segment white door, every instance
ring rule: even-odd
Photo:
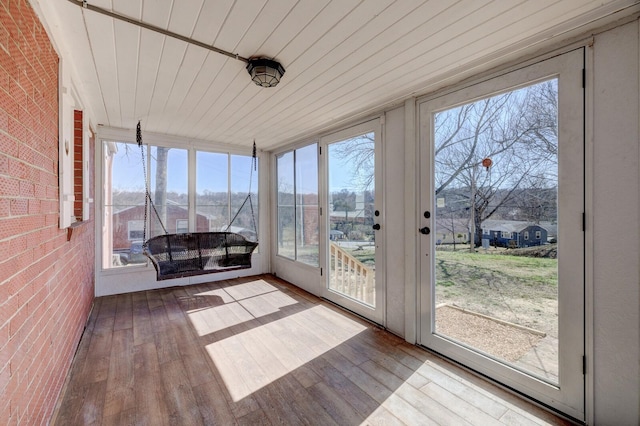
[[[321,161],[323,173],[323,222],[322,227],[325,245],[325,265],[323,269],[325,278],[324,297],[346,308],[379,324],[384,323],[384,279],[383,263],[380,249],[384,233],[380,161],[380,120],[375,120],[332,134],[321,139]]]
[[[502,75],[420,104],[421,182],[420,240],[421,274],[420,297],[420,343],[497,381],[577,419],[584,420],[584,238],[583,223],[584,201],[584,96],[583,81],[584,51],[580,49]]]

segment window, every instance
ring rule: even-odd
[[[231,155],[229,158],[229,168],[230,172],[229,185],[229,200],[230,210],[229,215],[225,222],[225,229],[232,220],[230,231],[240,234],[252,241],[257,241],[257,234],[259,230],[259,226],[256,219],[258,198],[257,188],[258,184],[258,179],[257,170],[252,169],[252,157],[237,155]],[[252,192],[250,201],[247,197],[249,189]]]
[[[319,249],[318,165],[318,148],[316,143],[278,155],[276,159],[277,175],[277,255],[318,267]]]
[[[258,170],[252,167],[252,157],[211,152],[196,151],[196,231],[224,231],[228,230],[242,235],[252,241],[257,241],[259,229],[257,220],[258,192]],[[246,198],[251,190],[251,199]]]
[[[189,227],[188,220],[182,219],[178,219],[176,222],[176,233],[188,233],[189,231]]]
[[[189,221],[188,192],[188,154],[186,149],[151,146],[149,149],[150,155],[148,162],[150,166],[150,193],[155,209],[148,212],[148,238],[167,233],[178,233],[176,227],[179,221]],[[143,173],[141,168],[138,173]]]
[[[132,220],[128,222],[128,241],[135,240],[142,240],[144,237],[143,233],[144,231],[144,220]]]
[[[502,238],[509,239],[513,238],[512,237],[512,233],[511,232],[503,231],[502,230],[501,236],[502,234]]]
[[[110,141],[104,141],[102,149],[103,175],[103,268],[119,267],[133,264],[121,261],[129,254],[132,241],[138,241],[167,233],[185,233],[191,230],[198,232],[226,230],[233,217],[238,214],[230,230],[257,241],[258,187],[258,169],[251,170],[252,156],[200,151],[173,147],[146,145],[141,149],[134,143]],[[145,175],[148,179],[150,195],[154,208],[148,203],[145,213]],[[252,193],[252,204],[241,205],[246,198],[250,186]],[[189,181],[195,177],[195,195],[189,192]],[[144,170],[142,160],[143,153],[145,159]]]
[[[535,238],[539,240],[541,239],[541,231],[537,230],[535,233]]]
[[[524,240],[529,240],[529,233],[530,232],[526,231],[524,233]]]

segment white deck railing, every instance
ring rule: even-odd
[[[375,270],[361,262],[349,253],[336,244],[331,241],[330,246],[330,288],[345,295],[370,305],[375,305]]]

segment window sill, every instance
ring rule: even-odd
[[[89,223],[89,221],[75,221],[77,222],[73,222],[70,226],[66,228],[67,232],[67,241],[70,241],[73,233],[75,229],[80,228],[84,225]]]

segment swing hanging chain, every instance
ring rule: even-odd
[[[156,208],[151,197],[149,185],[147,178],[147,173],[143,141],[142,143],[141,126],[140,121],[138,121],[136,132],[136,141],[141,151],[141,155],[143,172],[143,176],[145,184],[145,199],[144,212],[143,235],[143,246],[146,246],[147,242],[146,234],[148,214],[148,206],[150,205],[156,215],[156,216],[166,236],[168,233]]]
[[[230,230],[232,225],[241,212],[247,201],[249,201],[252,222],[254,230],[256,234],[256,243],[258,240],[258,232],[256,224],[255,215],[252,201],[251,197],[253,174],[254,170],[257,171],[257,151],[255,139],[253,143],[252,156],[252,164],[250,170],[250,175],[248,192],[247,196],[227,227],[226,231]]]
[[[252,153],[252,160],[253,166],[250,171],[249,190],[249,200],[253,227],[256,234],[256,242],[259,240],[258,235],[258,231],[255,216],[253,205],[251,197],[252,182],[253,178],[253,171],[257,171],[257,151],[256,144],[254,138]]]

